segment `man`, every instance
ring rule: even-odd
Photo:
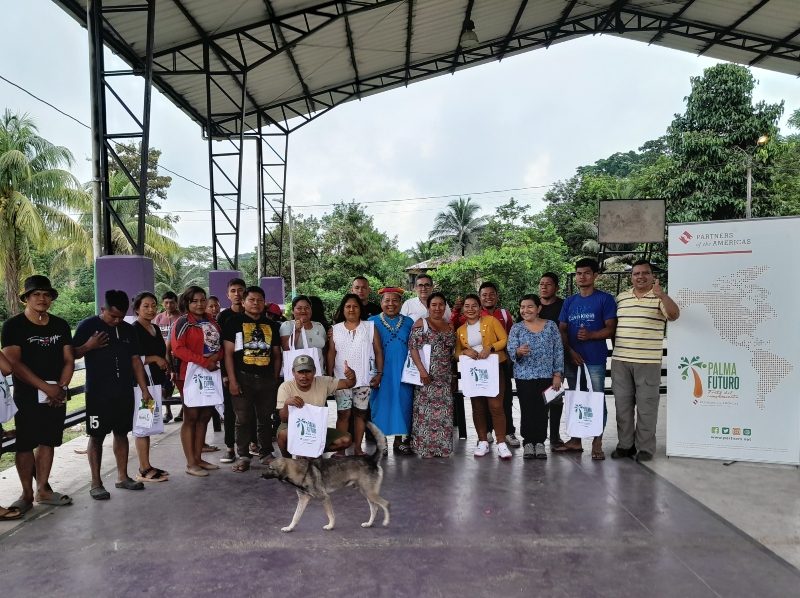
[[[250,443],[256,440],[252,435],[252,419],[255,411],[260,463],[267,464],[272,460],[273,444],[271,418],[276,406],[277,382],[281,372],[282,359],[280,335],[278,326],[264,315],[265,297],[264,290],[257,286],[250,286],[245,291],[242,304],[244,312],[227,321],[223,330],[226,369],[233,408],[236,416],[235,441],[239,458],[232,468],[236,472],[246,472],[250,466]]]
[[[513,324],[513,318],[509,311],[498,306],[499,296],[496,285],[492,282],[486,281],[481,284],[478,292],[481,308],[481,316],[493,316],[503,325],[504,329],[508,335]],[[507,425],[507,432],[505,440],[509,446],[517,448],[521,446],[520,440],[515,435],[516,429],[513,423],[512,405],[513,397],[512,377],[513,367],[510,359],[501,364],[501,374],[505,379],[503,404]],[[465,323],[466,319],[461,313],[462,301],[457,301],[453,308],[451,322],[456,329]],[[492,442],[491,433],[493,428],[490,413],[488,419],[488,441]],[[499,443],[503,439],[498,439]]]
[[[178,308],[178,299],[176,294],[171,291],[166,291],[161,298],[163,311],[157,315],[153,320],[153,324],[159,327],[163,338],[167,346],[167,355],[170,356],[169,340],[171,327],[181,314]],[[165,424],[173,420],[173,416],[170,404],[166,404],[164,412],[163,420]],[[164,387],[166,397],[171,397],[174,389],[171,382]],[[175,419],[176,423],[182,421],[181,413]]]
[[[426,274],[421,274],[417,276],[415,283],[415,289],[417,297],[407,300],[403,304],[400,311],[402,315],[410,317],[415,322],[422,318],[428,318],[427,300],[433,290],[433,281],[430,275]],[[450,307],[446,305],[444,319],[450,321],[452,315]]]
[[[677,320],[680,314],[679,306],[661,289],[658,279],[654,278],[650,262],[642,259],[634,263],[631,272],[632,289],[620,293],[616,298],[618,322],[611,364],[612,388],[615,400],[618,437],[617,449],[612,452],[612,458],[636,457],[639,462],[652,460],[655,451],[663,341],[666,322]]]
[[[306,355],[299,355],[293,361],[292,368],[294,379],[281,384],[278,390],[276,403],[281,422],[277,435],[277,440],[280,451],[284,457],[291,457],[287,450],[288,432],[288,406],[302,408],[306,404],[322,407],[327,405],[327,397],[331,395],[336,391],[351,388],[355,385],[356,377],[355,373],[349,366],[345,365],[345,379],[338,379],[326,376],[316,376],[316,367],[313,359]],[[339,431],[335,428],[327,428],[325,452],[344,451],[353,443],[349,433]]]
[[[578,292],[565,300],[559,318],[559,326],[565,350],[565,372],[570,388],[577,390],[577,368],[586,365],[590,375],[593,388],[598,391],[604,390],[607,353],[606,339],[613,337],[616,326],[616,303],[613,296],[594,287],[599,269],[597,261],[590,258],[584,258],[576,262],[575,273],[575,282]],[[605,460],[605,454],[602,448],[602,435],[594,438],[592,445],[592,460]],[[571,438],[567,443],[555,450],[559,451],[582,451],[581,438]],[[604,402],[603,427],[607,418],[607,410]]]
[[[540,318],[553,321],[558,325],[560,315],[564,300],[557,296],[559,285],[559,276],[552,272],[547,272],[541,275],[539,283],[539,292],[541,307],[539,314]],[[560,424],[563,411],[563,396],[549,403],[547,407],[550,429],[550,443],[552,451],[564,444],[560,436]]]
[[[224,403],[223,408],[224,442],[227,449],[220,459],[220,463],[231,463],[235,462],[235,426],[236,420],[230,393],[228,392],[227,377],[224,360],[221,364],[223,379],[223,393]],[[227,284],[227,296],[231,304],[230,308],[221,311],[217,318],[220,329],[224,331],[225,325],[230,319],[243,312],[242,300],[246,285],[242,278],[231,278]],[[257,446],[253,446],[254,452],[258,453]],[[250,436],[255,437],[255,427]],[[257,418],[251,418],[254,422]]]
[[[351,293],[356,294],[359,298],[362,304],[365,319],[369,317],[377,315],[381,313],[381,307],[377,304],[368,300],[371,290],[368,280],[364,276],[359,276],[353,279],[351,287]]]
[[[24,292],[19,298],[25,305],[24,311],[6,321],[2,328],[3,353],[13,369],[14,399],[18,409],[16,416],[16,466],[22,487],[22,496],[10,506],[9,511],[18,515],[11,517],[7,515],[3,519],[20,517],[32,508],[34,500],[39,503],[59,506],[72,504],[72,498],[52,490],[48,482],[54,458],[54,448],[62,444],[68,385],[72,377],[74,366],[71,330],[66,321],[50,314],[48,310],[58,295],[47,277],[35,274],[24,281]],[[37,491],[34,497],[33,486],[34,475],[37,483]]]
[[[105,300],[99,316],[92,316],[79,323],[74,337],[75,359],[85,356],[87,433],[89,437],[87,452],[92,477],[90,495],[94,500],[108,500],[111,494],[103,487],[100,472],[104,440],[107,434],[113,433],[113,450],[116,462],[118,478],[116,488],[131,490],[144,490],[144,483],[132,480],[127,473],[129,446],[127,435],[132,429],[134,401],[134,381],[139,385],[144,403],[153,400],[148,390],[146,377],[140,357],[140,351],[134,327],[123,320],[129,308],[129,299],[126,293],[120,290],[110,290],[105,293]]]

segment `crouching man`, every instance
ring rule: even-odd
[[[285,458],[290,456],[287,450],[288,411],[289,406],[301,408],[306,404],[322,407],[326,405],[328,396],[333,395],[334,391],[351,388],[355,385],[356,379],[355,372],[345,363],[345,379],[338,379],[327,376],[316,376],[316,367],[312,358],[306,355],[299,355],[294,359],[292,367],[294,380],[283,382],[280,386],[277,393],[277,408],[279,412],[281,423],[278,429],[277,440],[280,451]],[[339,431],[334,428],[327,428],[325,452],[338,451],[343,451],[352,444],[352,439],[349,433]]]

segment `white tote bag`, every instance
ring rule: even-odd
[[[305,349],[296,349],[294,343],[294,331],[289,336],[289,349],[283,353],[283,365],[282,365],[284,381],[289,381],[294,379],[292,368],[292,364],[297,356],[304,355],[310,356],[313,360],[316,368],[315,376],[319,376],[323,375],[320,356],[321,352],[319,348],[312,348],[307,345],[309,345],[305,328],[301,328],[301,335]]]
[[[187,365],[186,376],[184,383],[184,404],[188,407],[194,407],[215,406],[223,403],[223,392],[221,371],[218,369],[212,372],[195,363],[192,362]]]
[[[0,374],[0,423],[5,423],[11,420],[18,411],[5,375]]]
[[[496,397],[499,393],[499,359],[497,354],[492,353],[485,359],[477,360],[461,355],[459,358],[460,384],[464,397]]]
[[[149,402],[143,401],[142,393],[138,385],[134,387],[134,402],[133,425],[132,432],[134,437],[148,437],[154,435],[164,433],[164,427],[162,411],[162,392],[161,385],[154,385],[149,366],[144,363],[145,358],[141,357],[148,382],[148,390],[153,400]]]
[[[320,407],[307,404],[300,408],[290,405],[288,409],[287,450],[293,455],[314,458],[319,457],[324,451],[326,443],[328,412],[328,406]]]
[[[423,386],[419,372],[412,358],[410,349],[406,358],[401,376],[401,382],[419,386]],[[418,352],[422,363],[427,372],[429,371],[430,365],[431,348],[430,344],[424,344]],[[427,334],[428,328],[427,319],[423,318],[423,331]]]
[[[604,392],[594,392],[588,368],[584,365],[578,369],[575,390],[568,390],[565,394],[565,410],[567,414],[567,434],[576,438],[593,438],[603,434],[603,416],[605,397]],[[588,391],[580,390],[582,372],[586,375]]]

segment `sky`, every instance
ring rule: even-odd
[[[401,250],[427,239],[435,215],[457,197],[472,197],[487,214],[513,197],[539,211],[549,185],[573,175],[576,168],[621,151],[633,150],[664,133],[676,113],[683,112],[691,78],[718,61],[610,36],[591,36],[414,84],[338,107],[290,135],[286,201],[296,214],[322,216],[338,201],[361,201],[379,229],[397,238]],[[44,99],[85,124],[90,122],[88,46],[87,31],[49,0],[0,0],[5,32],[0,38],[0,76]],[[162,150],[160,164],[199,184],[174,177],[164,208],[181,216],[176,228],[181,245],[210,245],[210,219],[208,190],[208,162],[200,128],[154,89],[152,105],[151,146]],[[0,79],[0,107],[32,115],[43,137],[72,151],[77,161],[71,170],[82,183],[91,179],[91,137],[88,129]],[[782,127],[790,113],[800,107],[800,82],[796,77],[757,69],[752,70],[759,83],[753,99],[786,103]],[[247,149],[242,203],[256,205],[254,151]],[[242,212],[241,252],[250,251],[258,238],[255,211]]]

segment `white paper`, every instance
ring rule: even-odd
[[[48,403],[48,397],[45,392],[44,392],[40,390],[37,391],[38,395],[38,401],[40,404],[44,404]],[[55,384],[58,382],[48,380],[44,382],[48,383],[46,384]]]
[[[568,385],[566,380],[563,380],[561,386],[559,390],[555,390],[552,386],[548,387],[543,393],[544,399],[546,404],[548,404],[560,397],[563,396],[564,392],[568,389]]]

